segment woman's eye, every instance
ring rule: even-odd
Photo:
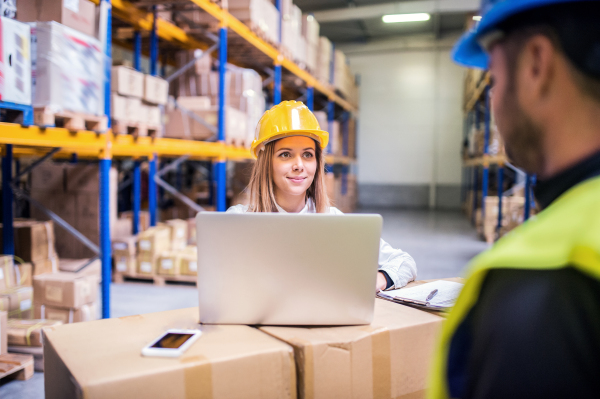
[[[305,152],[307,153],[304,153],[304,157],[307,158],[312,158],[313,156],[313,154],[309,152]]]
[[[280,154],[280,157],[285,158],[286,158],[290,157],[290,153],[288,152],[284,152]]]

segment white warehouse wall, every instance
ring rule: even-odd
[[[462,95],[464,69],[453,64],[450,58],[450,45],[453,40],[444,45],[431,41],[430,45],[408,47],[404,41],[400,49],[396,48],[373,51],[373,45],[355,46],[345,49],[353,72],[360,75],[360,95],[358,133],[358,158],[359,203],[364,206],[421,207],[432,207],[457,209],[460,205],[461,161],[460,152],[463,126]]]

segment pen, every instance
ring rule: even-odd
[[[438,290],[436,289],[432,291],[428,296],[426,300],[427,301],[429,301],[435,297],[435,296],[438,292]]]

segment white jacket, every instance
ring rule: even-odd
[[[416,279],[417,273],[416,265],[414,259],[407,253],[399,249],[395,249],[382,239],[380,239],[379,261],[378,259],[379,270],[385,271],[392,280],[394,284],[394,288],[400,288],[406,285],[410,282]],[[247,212],[249,206],[240,204],[230,207],[226,212],[239,214]],[[313,201],[309,200],[306,205],[299,213],[316,213],[315,207]],[[330,207],[329,213],[336,215],[344,215],[341,211],[334,207]],[[287,212],[277,205],[279,213],[287,213]]]

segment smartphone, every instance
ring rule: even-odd
[[[200,336],[203,333],[199,330],[191,330],[169,329],[157,339],[142,349],[142,355],[145,356],[172,357],[178,357],[184,353]]]

